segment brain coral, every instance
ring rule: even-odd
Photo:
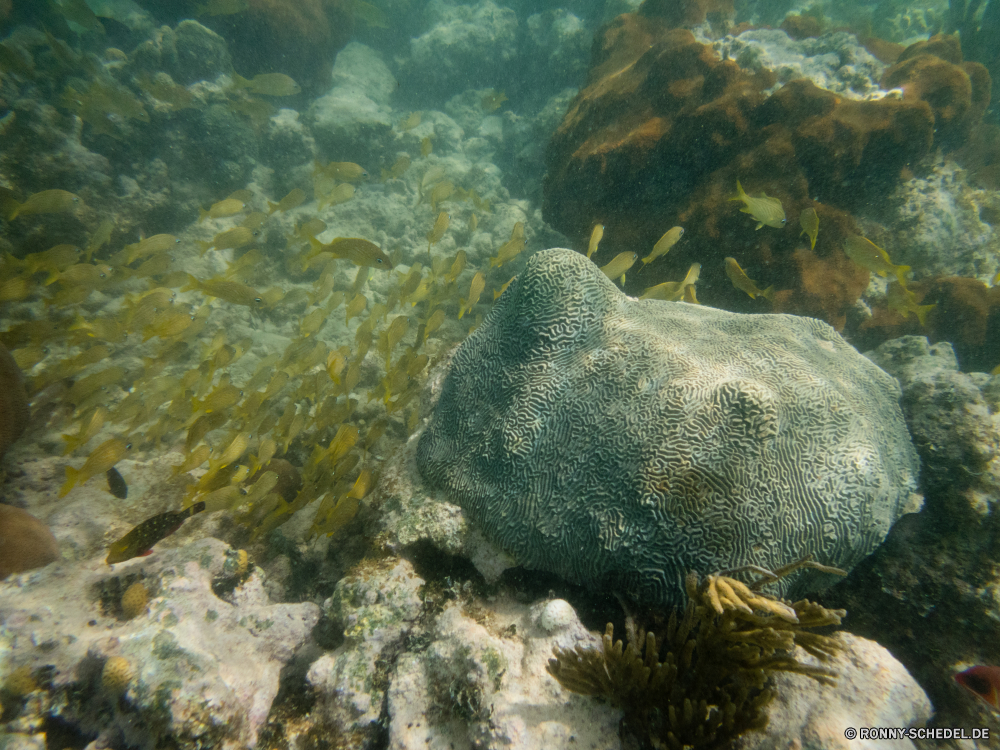
[[[456,352],[432,420],[417,446],[418,469],[429,488],[445,490],[491,538],[525,565],[554,572],[586,586],[613,586],[642,602],[661,606],[682,601],[684,573],[693,570],[703,574],[753,563],[773,569],[809,553],[822,563],[849,569],[881,543],[914,485],[918,462],[899,408],[899,385],[821,321],[785,315],[742,315],[699,306],[628,298],[587,259],[568,249],[552,249],[535,254],[480,326]],[[797,596],[822,584],[821,573],[801,570],[779,583],[782,595]]]

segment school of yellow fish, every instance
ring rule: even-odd
[[[175,472],[193,474],[183,508],[203,503],[208,511],[226,510],[260,538],[318,499],[312,534],[331,534],[350,521],[378,474],[377,443],[384,437],[400,441],[418,426],[417,398],[433,354],[442,346],[426,347],[444,332],[444,324],[478,310],[488,271],[468,268],[464,249],[448,256],[433,251],[449,230],[450,211],[441,211],[427,233],[428,259],[400,270],[401,248],[390,255],[364,237],[318,238],[328,227],[320,217],[297,214],[281,260],[269,263],[259,244],[270,217],[313,205],[320,211],[353,198],[369,178],[362,166],[347,162],[315,163],[311,203],[302,187],[273,202],[243,189],[200,209],[193,227],[215,221],[212,239],[185,241],[173,234],[159,234],[130,242],[113,242],[114,225],[103,221],[89,237],[17,258],[7,253],[0,262],[0,303],[45,313],[3,317],[23,320],[0,331],[0,339],[27,374],[35,407],[68,415],[62,433],[70,461],[60,495],[111,473],[123,458],[149,457],[153,452],[178,448],[184,452]],[[476,231],[477,216],[490,213],[490,202],[449,180],[440,168],[430,167],[417,183],[419,203],[469,212],[467,232]],[[75,194],[52,188],[23,198],[11,189],[0,194],[0,210],[9,222],[29,216],[77,211],[84,204]],[[245,370],[241,360],[255,348],[254,334],[222,321],[220,311],[242,309],[250,329],[272,328],[284,321],[289,342],[283,351],[255,352],[256,365]],[[277,473],[268,468],[296,445],[302,488],[290,499],[276,493]],[[515,259],[526,248],[525,228],[517,221],[489,267],[499,267]],[[187,259],[211,255],[226,260],[227,270],[208,279],[189,274]],[[336,347],[325,342],[322,329],[340,310],[353,342]],[[393,274],[386,300],[373,303],[365,289],[372,273]],[[262,284],[282,261],[297,277],[307,273],[312,281]],[[121,301],[95,316],[83,305],[95,291]],[[400,157],[382,180],[402,179],[410,166],[410,157]],[[450,340],[459,339],[482,322],[481,310],[470,327],[446,328]],[[242,88],[292,85],[282,79],[265,78],[260,86],[238,78]],[[381,369],[376,375],[363,367],[367,353],[376,352]],[[126,355],[142,359],[140,369],[118,365]],[[354,281],[345,285],[336,276],[349,268]],[[307,308],[291,320],[285,311],[297,305]]]

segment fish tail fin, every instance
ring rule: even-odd
[[[651,262],[651,260],[648,256],[640,260],[644,266]]]
[[[81,471],[69,466],[67,466],[65,470],[67,478],[66,481],[61,488],[58,494],[59,497],[65,497],[73,488],[79,480]]]
[[[187,509],[188,513],[188,517],[195,515],[206,510],[206,501],[200,501],[193,504]]]
[[[903,289],[908,291],[906,285],[906,275],[911,269],[911,267],[907,265],[898,265],[894,267],[894,271],[899,282]]]
[[[199,280],[191,274],[187,274],[188,278],[188,284],[179,291],[183,292],[197,290],[199,287]]]
[[[273,214],[278,207],[279,204],[267,200],[268,206],[268,215]]]
[[[197,223],[202,223],[205,219],[209,217],[209,211],[204,210],[199,205],[199,217]]]
[[[60,273],[57,268],[53,268],[50,272],[44,283],[45,286],[49,286],[59,279]]]
[[[625,274],[622,274],[620,278],[620,282],[623,287],[625,283]]]
[[[489,268],[492,268],[500,265],[499,260],[498,258],[492,258],[492,256],[489,260]]]
[[[761,292],[760,295],[769,301],[772,301],[774,291],[774,287],[775,286],[771,285]]]
[[[212,247],[212,243],[205,241],[196,241],[195,243],[201,250],[201,256],[204,256],[210,247]]]
[[[68,455],[76,450],[79,446],[77,435],[69,434],[62,434],[63,439],[66,440],[66,446],[62,455]]]
[[[755,230],[759,230],[764,226],[763,222],[759,222],[755,228]]]
[[[464,316],[466,309],[466,301],[464,298],[460,298],[460,308],[458,316],[458,319],[460,319]]]
[[[916,306],[915,312],[921,327],[926,327],[926,320],[927,314],[937,306],[936,304],[929,304],[929,305]]]
[[[250,86],[251,81],[245,78],[234,72],[233,79],[232,88],[238,89],[242,88],[246,88]]]
[[[739,179],[737,178],[736,185],[737,183],[737,194],[729,199],[731,201],[737,201],[745,199],[747,196],[741,184]]]
[[[11,202],[11,209],[6,218],[7,221],[12,221],[18,216],[23,204],[13,200]]]

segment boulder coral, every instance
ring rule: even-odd
[[[822,564],[847,570],[876,548],[901,513],[916,482],[917,458],[902,419],[896,382],[847,344],[830,326],[816,320],[784,315],[741,315],[696,305],[627,298],[591,261],[570,249],[538,251],[453,358],[430,424],[418,442],[416,462],[425,484],[461,506],[487,537],[526,566],[548,571],[593,588],[609,587],[640,602],[660,607],[682,602],[686,572],[710,573],[753,565],[774,569],[809,554]],[[825,585],[824,573],[801,569],[776,584],[779,596],[798,596]]]
[[[353,32],[352,4],[346,0],[248,0],[246,12],[206,20],[206,24],[213,27],[227,39],[235,67],[240,74],[249,77],[258,73],[281,72],[291,76],[301,85],[312,88],[321,88],[329,85],[332,62],[337,52],[347,44]]]
[[[17,507],[0,503],[0,580],[9,575],[45,566],[59,557],[59,549],[57,541],[44,523],[29,513]]]
[[[730,255],[763,287],[775,285],[774,310],[819,317],[840,330],[850,309],[867,286],[868,272],[847,261],[841,247],[848,234],[862,234],[852,214],[881,203],[899,180],[901,172],[939,146],[948,147],[980,118],[989,99],[989,75],[981,65],[962,62],[957,43],[937,39],[908,48],[885,76],[882,84],[900,87],[903,95],[865,102],[822,89],[805,79],[793,80],[769,94],[777,79],[768,69],[744,70],[731,59],[721,59],[687,30],[674,28],[662,19],[641,13],[621,15],[597,34],[588,84],[571,104],[548,149],[544,201],[545,218],[583,248],[595,222],[606,226],[596,262],[602,264],[624,249],[645,253],[672,224],[685,226],[684,241],[665,258],[629,274],[625,288],[630,294],[664,281],[681,279],[692,261],[702,263],[699,298],[708,304],[740,311],[761,311],[761,307],[725,280],[723,259]],[[731,202],[738,178],[751,196],[762,192],[780,199],[790,222],[783,228],[754,231],[754,223]],[[797,217],[804,208],[815,207],[820,219],[819,239],[813,250],[801,237]]]

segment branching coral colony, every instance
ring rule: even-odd
[[[768,721],[763,709],[773,697],[768,678],[776,671],[797,672],[827,684],[835,684],[836,673],[827,667],[803,664],[792,656],[797,645],[822,662],[829,662],[841,645],[836,637],[809,632],[811,628],[840,624],[845,610],[830,610],[807,600],[790,603],[762,594],[757,589],[805,566],[843,575],[843,571],[816,564],[807,557],[774,572],[752,569],[763,576],[748,586],[726,574],[710,575],[701,581],[694,572],[685,579],[689,602],[679,619],[675,610],[662,634],[637,629],[630,616],[626,625],[627,646],[613,640],[613,626],[610,622],[603,637],[603,649],[556,649],[547,669],[566,690],[586,695],[601,696],[625,711],[625,724],[640,740],[657,749],[705,748],[717,746],[747,730],[763,728]]]

